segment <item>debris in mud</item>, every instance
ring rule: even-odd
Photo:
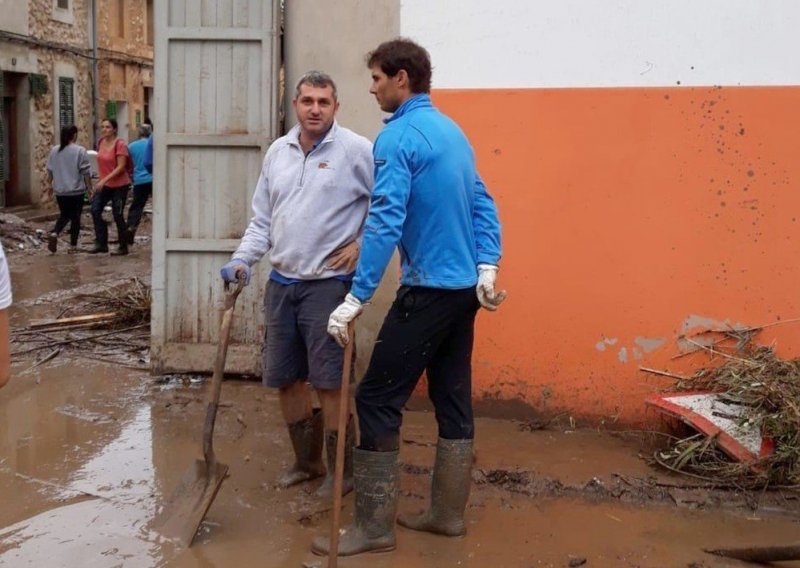
[[[737,559],[742,561],[760,564],[785,561],[800,560],[800,543],[791,545],[779,546],[755,547],[724,549],[704,549],[705,552],[719,556]]]
[[[112,286],[95,293],[76,295],[67,307],[53,319],[33,320],[28,327],[12,330],[12,357],[16,359],[47,349],[52,350],[47,360],[66,352],[74,356],[101,361],[139,370],[148,370],[149,355],[150,287],[137,278],[133,278],[120,285]],[[34,366],[44,363],[45,359],[40,359]]]
[[[583,557],[577,557],[575,558],[571,558],[568,563],[569,568],[575,568],[586,565],[587,563],[587,559]]]
[[[436,442],[422,442],[412,439],[405,439],[405,438],[401,440],[405,444],[424,447],[436,447]]]
[[[427,475],[431,473],[431,468],[426,466],[421,466],[413,464],[405,463],[401,463],[400,466],[402,472],[407,474],[416,475]]]
[[[30,249],[39,249],[43,247],[45,238],[44,231],[33,227],[23,219],[15,215],[7,213],[0,213],[0,240],[6,252],[16,251]]]
[[[110,328],[114,327],[131,326],[150,322],[151,294],[150,287],[138,278],[132,278],[129,283],[118,287],[108,288],[97,294],[85,294],[81,297],[89,299],[84,308],[93,312],[103,310],[115,314],[108,324]]]
[[[748,342],[752,334],[738,338],[736,355],[723,352],[718,346],[707,348],[715,354],[724,356],[727,361],[719,367],[701,369],[690,377],[677,381],[677,391],[698,391],[716,393],[718,398],[740,410],[735,417],[740,427],[755,429],[774,442],[774,453],[748,462],[735,461],[720,449],[718,437],[698,434],[673,442],[669,448],[655,453],[656,462],[668,469],[717,483],[750,488],[766,488],[774,485],[800,487],[800,359],[784,360],[778,358],[770,347],[751,346]]]

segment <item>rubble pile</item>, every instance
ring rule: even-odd
[[[46,241],[46,237],[45,232],[41,229],[36,229],[19,217],[15,215],[7,213],[0,213],[0,240],[6,253],[20,250],[39,249],[45,247]]]
[[[734,461],[718,447],[716,436],[698,434],[674,441],[667,450],[656,452],[656,461],[667,468],[726,484],[755,488],[765,488],[771,486],[800,486],[800,359],[786,360],[778,358],[771,347],[754,346],[748,342],[734,354],[725,354],[725,362],[717,367],[700,369],[693,376],[677,381],[677,391],[697,391],[718,393],[721,400],[740,409],[737,418],[741,427],[755,429],[774,443],[774,452],[751,462]]]

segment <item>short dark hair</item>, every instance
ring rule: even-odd
[[[337,100],[338,95],[336,85],[331,76],[323,72],[315,70],[311,70],[303,74],[297,82],[295,92],[295,98],[299,98],[301,86],[306,84],[312,87],[320,88],[331,87],[333,99]]]
[[[412,93],[430,93],[432,70],[430,56],[427,50],[411,40],[404,38],[397,38],[381,44],[374,50],[367,54],[367,67],[379,66],[382,72],[392,78],[401,70],[405,70],[408,75]]]

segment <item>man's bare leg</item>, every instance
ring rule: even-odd
[[[336,448],[338,436],[338,423],[340,400],[341,393],[340,389],[316,389],[322,409],[325,431],[325,440],[328,472],[324,481],[316,493],[318,497],[325,499],[331,497],[333,493],[333,480],[335,469]],[[345,495],[352,491],[353,485],[352,451],[354,444],[354,423],[349,412],[346,433],[344,463],[344,472],[342,494]]]
[[[305,380],[298,380],[288,386],[281,388],[279,392],[279,398],[282,414],[287,424],[295,455],[295,462],[291,469],[278,480],[279,487],[287,487],[325,475],[326,470],[322,460],[323,436],[323,423],[321,413],[315,412],[312,407],[311,392]]]

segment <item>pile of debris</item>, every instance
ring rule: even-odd
[[[678,393],[700,393],[714,397],[715,410],[709,418],[731,421],[738,432],[752,433],[758,437],[760,443],[752,452],[752,459],[743,459],[722,442],[727,433],[723,429],[711,434],[707,431],[674,441],[668,449],[657,452],[654,457],[658,463],[670,469],[722,484],[750,488],[765,488],[771,486],[800,487],[800,359],[783,360],[776,356],[772,347],[750,345],[749,336],[746,342],[738,344],[736,354],[723,352],[717,347],[714,354],[724,356],[725,361],[721,366],[702,369],[690,377],[678,380],[676,385]]]
[[[49,361],[66,352],[73,356],[97,360],[139,370],[146,370],[149,357],[149,337],[151,296],[150,287],[137,278],[133,278],[123,284],[107,288],[97,293],[80,295],[54,319],[32,320],[26,328],[12,330],[12,359],[19,359],[35,356],[39,356],[30,369]]]
[[[6,253],[18,250],[36,249],[40,249],[44,247],[46,239],[44,231],[33,227],[23,219],[15,215],[7,213],[0,213],[0,240]]]

